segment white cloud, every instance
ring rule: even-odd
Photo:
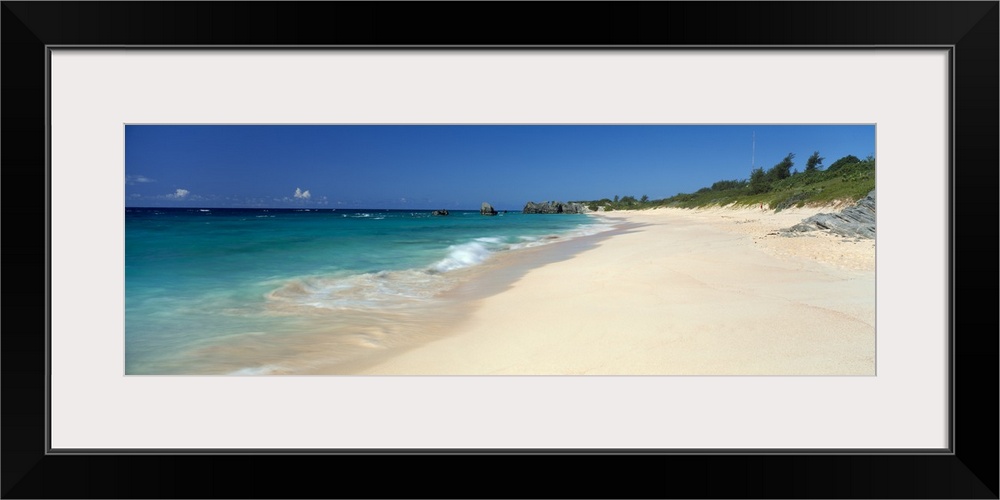
[[[296,188],[294,195],[295,198],[308,200],[311,198],[311,194],[308,190],[304,191],[303,192],[300,188]]]
[[[169,199],[180,200],[185,199],[190,192],[189,190],[179,188],[172,194],[165,195],[165,197]]]
[[[131,185],[138,183],[151,183],[156,181],[142,175],[137,175],[135,176],[126,176],[125,180],[126,184]]]

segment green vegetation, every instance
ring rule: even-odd
[[[832,164],[825,171],[832,172],[838,170],[842,167],[846,165],[857,163],[861,161],[860,159],[852,155],[848,155],[838,160]]]
[[[607,198],[582,202],[593,210],[603,206],[606,211],[666,207],[692,208],[716,205],[723,206],[731,204],[746,206],[765,205],[777,211],[790,207],[825,204],[844,200],[855,201],[862,198],[875,188],[875,161],[872,155],[862,160],[850,154],[836,161],[824,170],[820,170],[823,159],[816,151],[807,161],[806,168],[804,172],[792,171],[794,154],[790,153],[770,169],[756,168],[751,171],[748,180],[720,180],[691,194],[683,193],[661,200],[652,200],[645,194],[638,200],[633,196],[615,196],[613,200]]]
[[[825,158],[820,157],[818,151],[815,151],[810,157],[807,161],[806,172],[813,172],[819,169],[820,166],[822,166],[822,162]]]

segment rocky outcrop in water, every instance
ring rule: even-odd
[[[537,203],[528,201],[523,210],[523,214],[546,214],[569,213],[573,214],[590,212],[585,205],[578,203],[567,203],[556,201],[550,201],[542,203]]]
[[[446,210],[436,210],[432,212],[433,217],[434,216],[447,216],[449,215],[449,211],[445,209]]]
[[[784,235],[788,236],[795,233],[822,230],[846,237],[875,238],[876,212],[876,199],[875,190],[872,190],[866,197],[860,200],[853,206],[846,208],[839,213],[823,214],[818,214],[805,219],[800,223],[782,231]]]
[[[486,215],[493,216],[497,215],[497,211],[492,207],[492,205],[487,202],[483,202],[481,206],[481,210],[480,211],[481,215]]]

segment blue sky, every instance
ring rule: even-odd
[[[520,210],[527,201],[600,199],[629,195],[657,199],[694,191],[717,180],[748,179],[752,162],[766,169],[794,152],[794,169],[803,170],[808,156],[818,150],[826,166],[847,154],[861,158],[875,154],[875,125],[410,125],[126,125],[125,130],[125,206],[145,206],[309,208],[476,209],[484,200],[503,210]]]

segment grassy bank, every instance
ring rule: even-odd
[[[761,169],[759,175],[749,180],[718,181],[693,193],[681,193],[668,198],[653,200],[645,196],[638,198],[630,196],[581,201],[593,210],[603,206],[605,210],[644,209],[663,207],[691,208],[734,204],[738,206],[756,206],[762,204],[777,211],[790,207],[800,207],[810,205],[824,205],[839,201],[853,202],[862,198],[875,188],[875,161],[871,158],[860,160],[852,156],[840,159],[827,169],[788,173],[783,179],[774,174],[774,169],[765,173]]]

